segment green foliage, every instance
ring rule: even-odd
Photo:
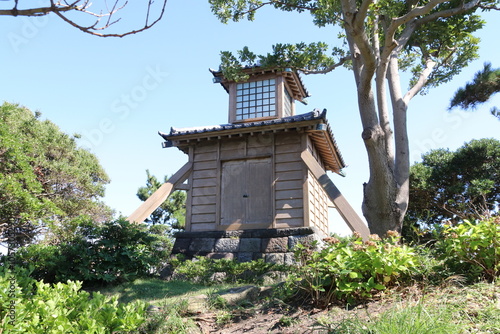
[[[493,139],[481,139],[471,141],[453,152],[442,149],[432,150],[422,156],[422,162],[412,166],[410,170],[410,201],[404,228],[404,237],[410,236],[412,228],[427,227],[438,230],[442,221],[458,222],[464,219],[473,220],[491,215],[500,202],[500,141]]]
[[[55,245],[47,244],[33,244],[20,249],[16,254],[16,263],[25,267],[33,266],[32,277],[49,282],[64,282],[68,280],[81,280],[87,284],[123,282],[142,276],[146,276],[158,270],[165,262],[171,250],[171,240],[167,236],[150,233],[145,225],[132,224],[123,219],[96,225],[90,221],[81,221],[79,234],[72,239]]]
[[[246,47],[238,51],[238,57],[234,56],[231,52],[225,51],[221,52],[221,69],[225,78],[236,81],[240,81],[247,80],[250,75],[242,70],[246,67],[252,67],[257,65],[262,68],[268,68],[284,70],[287,68],[291,68],[302,71],[306,73],[312,72],[325,73],[331,71],[336,65],[336,61],[343,64],[345,61],[346,52],[339,48],[333,48],[331,55],[327,55],[328,45],[322,42],[311,43],[307,44],[302,42],[294,44],[277,44],[272,46],[272,52],[265,55],[256,55]]]
[[[280,271],[285,272],[290,268],[287,266],[268,263],[261,259],[255,261],[245,262],[239,262],[234,260],[222,259],[211,259],[204,257],[196,257],[195,259],[186,261],[181,257],[170,259],[171,264],[174,268],[175,276],[187,280],[208,285],[220,283],[213,279],[213,275],[217,273],[224,273],[223,282],[230,283],[251,283],[258,284],[262,275],[271,271]]]
[[[16,243],[22,245],[32,240],[36,233],[40,220],[56,220],[65,221],[83,214],[90,216],[98,221],[111,217],[111,210],[100,201],[104,194],[104,187],[110,180],[93,154],[77,146],[76,139],[64,133],[52,122],[39,120],[40,114],[34,114],[27,109],[14,104],[4,103],[0,109],[0,235],[9,232],[17,238]]]
[[[416,305],[399,305],[375,317],[371,317],[369,321],[363,320],[359,318],[351,319],[346,319],[335,326],[335,333],[379,334],[442,334],[457,333],[460,328],[454,321],[452,310],[449,306],[443,305],[430,307],[418,302]]]
[[[187,317],[186,318],[187,301],[177,301],[177,303],[162,307],[160,310],[149,316],[148,320],[140,329],[140,333],[155,334],[180,334],[194,332],[198,328],[193,320]]]
[[[451,98],[449,109],[457,107],[464,109],[475,109],[477,105],[485,102],[489,100],[491,96],[500,91],[500,68],[492,68],[491,63],[485,63],[483,69],[475,74],[472,82],[468,82],[463,88],[459,88],[455,93],[452,99]],[[500,119],[500,115],[497,108],[493,108],[491,111],[493,115]]]
[[[81,282],[58,283],[52,286],[42,282],[31,281],[29,287],[20,288],[17,282],[18,278],[4,272],[0,276],[0,331],[21,333],[40,334],[52,333],[56,334],[81,333],[109,334],[116,333],[136,333],[136,329],[145,322],[146,305],[140,301],[127,304],[119,304],[115,298],[108,298],[99,293],[90,294],[80,290]]]
[[[186,193],[183,191],[174,191],[150,216],[146,221],[153,224],[168,224],[174,229],[185,229],[185,211]],[[137,197],[142,201],[146,201],[163,183],[159,182],[155,176],[150,174],[149,170],[146,170],[147,176],[146,186],[138,188]],[[164,182],[168,182],[168,177],[165,176]]]
[[[357,237],[339,239],[335,238],[326,238],[327,246],[318,251],[312,251],[304,246],[299,246],[296,252],[297,258],[301,264],[294,273],[290,275],[288,282],[288,288],[292,293],[297,290],[302,293],[314,304],[321,307],[326,307],[335,301],[352,303],[356,301],[371,298],[379,292],[391,287],[404,283],[408,281],[415,267],[420,266],[420,259],[411,247],[399,244],[399,237],[396,232],[391,232],[391,236],[383,240],[374,235],[364,243],[361,238]]]
[[[452,1],[436,4],[428,15],[435,18],[419,23],[417,27],[412,27],[413,21],[401,25],[396,31],[394,37],[386,36],[387,28],[394,19],[410,14],[415,7],[400,1],[381,1],[369,5],[364,24],[364,30],[361,34],[366,38],[379,37],[370,42],[380,41],[382,54],[386,46],[384,43],[387,38],[401,39],[405,46],[398,55],[401,70],[414,74],[410,82],[410,87],[415,86],[429,59],[436,63],[434,70],[425,82],[428,88],[447,82],[472,60],[478,57],[477,53],[479,40],[471,35],[483,27],[484,21],[471,10],[451,15],[440,15],[436,14],[456,9],[457,3]],[[273,52],[266,55],[258,56],[249,51],[247,47],[238,52],[238,57],[227,51],[221,53],[221,68],[226,78],[237,81],[245,79],[246,75],[241,72],[242,66],[253,66],[257,64],[264,67],[281,68],[289,67],[307,73],[323,73],[331,71],[337,66],[345,63],[351,56],[343,35],[338,39],[343,45],[333,47],[329,55],[327,44],[322,42],[317,43],[277,44],[272,47]],[[337,25],[347,33],[351,34],[343,18],[346,11],[352,11],[352,8],[344,8],[345,4],[340,1],[302,0],[272,1],[266,2],[259,0],[209,0],[212,11],[222,22],[226,23],[231,20],[236,22],[245,18],[253,20],[258,9],[267,5],[283,11],[309,12],[312,16],[314,24],[318,26]]]
[[[441,257],[454,273],[466,276],[469,280],[486,279],[493,282],[500,274],[500,217],[495,218],[489,219],[473,223],[466,220],[455,226],[446,226],[436,245],[437,250],[441,253]]]

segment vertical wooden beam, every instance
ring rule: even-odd
[[[335,205],[336,208],[346,223],[353,232],[356,231],[360,234],[363,239],[367,239],[370,233],[368,228],[341,193],[328,176],[323,168],[319,164],[309,151],[302,151],[301,157],[304,162]]]
[[[302,166],[303,184],[303,207],[304,227],[311,227],[310,216],[310,212],[311,208],[310,203],[310,191],[309,174],[306,166]],[[301,136],[301,153],[308,151],[308,141],[309,139],[307,134],[303,133]]]
[[[175,188],[178,185],[183,183],[187,178],[190,174],[192,170],[192,162],[188,162],[182,167],[173,175],[169,179],[166,183],[165,183],[159,188],[138,208],[126,219],[131,222],[141,223],[155,210],[165,201]]]
[[[193,197],[192,192],[193,191],[187,191],[186,205],[185,226],[185,231],[191,231],[192,211],[192,201]],[[188,154],[189,159],[188,162],[191,162],[194,167],[194,162],[195,146],[190,144]],[[193,184],[193,174],[195,173],[190,173],[188,177],[188,181],[189,189],[190,190]]]

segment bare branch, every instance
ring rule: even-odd
[[[122,5],[120,0],[114,0],[111,8],[107,8],[105,12],[96,13],[89,9],[92,4],[89,0],[75,0],[71,2],[63,1],[56,1],[50,0],[50,6],[25,9],[17,9],[19,0],[15,0],[15,6],[11,9],[0,9],[0,16],[44,16],[53,13],[72,26],[84,32],[95,36],[104,37],[122,37],[141,32],[150,28],[160,21],[163,17],[168,0],[162,0],[161,8],[158,15],[154,21],[150,22],[151,8],[155,1],[149,0],[145,20],[144,26],[140,28],[122,33],[103,33],[99,32],[109,28],[121,20],[121,18],[113,19],[113,16],[129,4],[126,0]],[[97,18],[92,25],[85,26],[66,16],[67,12],[78,12]],[[102,18],[107,18],[104,24],[100,25]]]
[[[472,0],[472,1],[464,3],[457,7],[446,10],[439,11],[423,17],[415,21],[416,25],[421,25],[429,22],[434,21],[439,18],[448,17],[464,13],[474,8],[474,7],[478,7],[481,1],[479,0]]]
[[[430,75],[437,64],[436,62],[429,57],[426,60],[426,65],[425,69],[421,72],[419,77],[417,81],[413,87],[406,93],[403,99],[403,100],[407,105],[411,99],[425,86]]]

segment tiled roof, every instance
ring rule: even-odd
[[[328,165],[328,169],[338,173],[346,166],[341,155],[326,117],[326,110],[321,111],[317,109],[311,112],[282,118],[250,122],[197,127],[179,128],[171,128],[169,133],[158,132],[166,140],[167,144],[165,147],[174,146],[173,142],[180,142],[184,140],[188,142],[193,139],[218,137],[226,135],[248,133],[267,130],[272,131],[282,127],[287,128],[300,127],[309,124],[326,124],[326,129],[308,131],[312,140],[318,148],[323,158]]]
[[[273,125],[305,121],[318,120],[322,120],[326,121],[326,109],[322,112],[315,110],[314,111],[304,114],[295,115],[282,118],[259,121],[251,122],[228,124],[196,127],[178,128],[174,128],[172,127],[169,134],[159,132],[160,135],[166,139],[166,137],[179,136],[191,134],[198,134],[210,132],[257,127],[269,125]]]

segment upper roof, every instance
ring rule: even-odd
[[[194,141],[218,139],[238,135],[282,131],[288,131],[292,129],[303,129],[308,133],[323,161],[326,169],[339,174],[340,170],[346,166],[341,154],[336,143],[330,126],[326,118],[326,110],[321,111],[315,110],[311,112],[282,118],[242,123],[198,127],[180,128],[171,128],[170,133],[158,132],[166,141],[163,147],[178,147],[187,146]],[[322,123],[327,126],[317,126]]]
[[[303,83],[299,73],[289,68],[282,69],[272,68],[265,68],[258,66],[247,66],[242,69],[244,73],[250,76],[250,81],[252,77],[267,74],[273,74],[282,75],[287,83],[291,91],[292,97],[296,100],[304,102],[304,99],[310,96]],[[214,81],[221,84],[228,93],[229,91],[229,83],[233,81],[231,81],[226,79],[221,71],[210,69],[210,71],[214,76],[218,80]]]

